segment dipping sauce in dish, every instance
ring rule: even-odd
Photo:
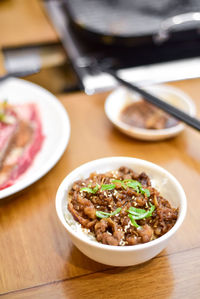
[[[178,217],[178,208],[173,208],[167,199],[163,198],[157,189],[152,186],[151,181],[147,174],[143,172],[137,173],[128,167],[122,166],[115,170],[104,173],[91,173],[88,178],[79,180],[74,182],[68,194],[68,210],[74,218],[74,221],[79,223],[86,234],[92,234],[97,241],[106,245],[123,246],[135,245],[149,242],[160,237],[169,231],[174,225]],[[66,221],[72,226],[67,217]]]
[[[131,126],[147,129],[156,129],[154,130],[169,128],[175,126],[180,122],[168,114],[154,106],[144,100],[139,100],[141,101],[134,102],[124,107],[120,112],[119,119],[123,122]]]

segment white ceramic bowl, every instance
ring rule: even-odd
[[[126,157],[111,157],[95,160],[82,165],[70,173],[66,177],[62,182],[58,189],[56,197],[56,208],[58,216],[60,220],[66,229],[69,236],[74,244],[79,250],[92,259],[98,262],[114,266],[127,266],[142,263],[154,257],[164,249],[170,239],[179,228],[184,220],[187,205],[184,191],[177,179],[164,169],[150,162],[134,158]],[[119,168],[121,166],[126,166],[131,168],[137,172],[145,171],[151,179],[153,186],[159,190],[162,196],[166,198],[170,202],[173,207],[179,207],[179,215],[175,224],[171,230],[161,237],[148,243],[131,246],[111,246],[102,244],[96,241],[90,240],[86,234],[82,230],[76,231],[66,222],[65,217],[67,209],[67,200],[68,192],[71,187],[73,182],[79,179],[87,178],[92,172],[102,173]]]
[[[184,129],[184,125],[180,122],[175,126],[168,128],[155,130],[149,129],[145,129],[132,126],[125,123],[121,121],[119,116],[121,111],[124,107],[132,102],[136,102],[142,98],[138,94],[129,91],[123,87],[119,87],[110,94],[107,98],[105,102],[105,112],[109,120],[121,131],[129,136],[139,139],[153,141],[165,139],[173,137],[180,133]],[[153,85],[145,88],[146,90],[162,99],[163,100],[181,109],[185,112],[192,116],[196,115],[196,109],[194,103],[191,98],[180,90],[176,88],[172,87],[168,85]]]

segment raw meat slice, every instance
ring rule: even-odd
[[[31,103],[32,104],[26,104],[14,106],[11,107],[16,119],[15,125],[8,125],[0,123],[0,155],[2,155],[0,167],[0,190],[8,187],[14,184],[18,177],[24,173],[32,163],[35,157],[40,150],[42,146],[44,138],[42,131],[42,127],[36,105]]]
[[[7,125],[1,122],[0,123],[0,167],[2,163],[11,144],[14,137],[15,133],[17,129],[17,124],[11,125]]]

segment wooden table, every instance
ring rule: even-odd
[[[1,263],[0,272],[0,292],[6,298],[110,298],[123,298],[127,296],[137,298],[149,298],[150,294],[154,298],[199,298],[200,292],[200,235],[198,231],[200,220],[199,184],[200,180],[200,134],[189,128],[176,138],[161,142],[142,142],[127,137],[114,129],[105,116],[103,107],[106,94],[87,96],[81,93],[58,96],[68,112],[71,123],[71,136],[69,144],[63,156],[56,166],[43,178],[21,194],[10,200],[1,200],[0,211],[0,259]],[[76,249],[68,238],[65,230],[58,220],[55,210],[55,197],[56,191],[61,181],[72,169],[85,162],[107,156],[122,156],[120,155],[140,158],[149,160],[162,166],[175,175],[184,187],[188,201],[188,212],[185,221],[180,230],[161,254],[149,262],[135,267],[115,268],[99,264],[89,259]],[[200,90],[200,79],[172,84],[191,94],[200,112],[200,106],[199,96]]]
[[[68,95],[64,94],[57,96],[68,112],[71,123],[71,136],[69,144],[61,159],[53,169],[44,177],[24,191],[10,199],[0,201],[0,294],[2,298],[54,298],[156,298],[200,298],[200,236],[199,232],[200,222],[200,134],[187,127],[183,133],[171,140],[159,142],[143,142],[127,137],[115,129],[106,118],[103,106],[107,94],[100,94],[89,96],[79,93]],[[127,156],[145,159],[162,166],[176,176],[185,189],[188,201],[188,210],[186,218],[182,226],[165,250],[149,262],[134,267],[117,268],[99,264],[89,259],[76,249],[68,238],[65,229],[58,220],[55,209],[55,196],[57,188],[64,177],[72,170],[81,164],[88,161],[107,156]],[[198,115],[200,117],[200,79],[172,83],[171,84],[188,93],[193,99],[197,107]]]
[[[59,40],[57,35],[46,14],[41,0],[4,0],[0,2],[0,26],[1,30],[0,43],[0,47],[15,47],[27,45],[36,45],[41,43],[45,43],[58,42]]]

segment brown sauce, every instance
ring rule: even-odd
[[[172,127],[177,125],[179,121],[163,111],[152,105],[143,100],[136,102],[130,104],[123,108],[120,114],[120,120],[126,124],[140,128],[149,129],[163,129]]]

